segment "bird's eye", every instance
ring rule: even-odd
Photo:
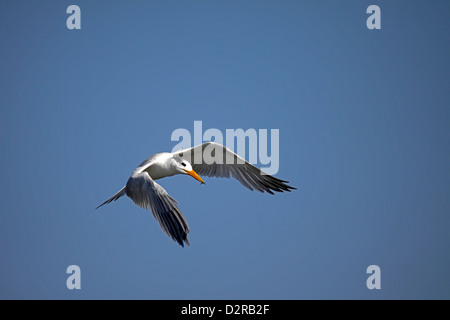
[[[184,167],[187,165],[183,162],[181,162],[181,165]]]

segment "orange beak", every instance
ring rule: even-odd
[[[200,184],[205,184],[201,177],[193,170],[191,171],[184,170],[186,173],[200,182],[202,183]]]

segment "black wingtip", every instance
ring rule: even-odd
[[[178,243],[183,249],[184,247],[184,245],[190,246],[189,239],[188,241],[187,235],[183,238],[174,238],[174,241]]]

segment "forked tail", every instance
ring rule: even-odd
[[[104,202],[95,209],[97,209],[102,206],[106,204],[109,204],[110,202],[118,200],[118,199],[126,194],[125,189],[125,187],[124,187],[113,196],[109,199]]]

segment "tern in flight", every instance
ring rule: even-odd
[[[135,169],[124,187],[109,199],[96,208],[117,200],[126,194],[135,204],[145,209],[149,209],[165,233],[182,246],[189,245],[188,235],[189,227],[187,222],[177,205],[177,201],[168,194],[165,189],[155,182],[155,180],[179,174],[187,174],[204,184],[201,176],[227,178],[231,176],[236,179],[244,186],[249,189],[268,193],[290,191],[295,188],[288,185],[288,181],[282,180],[267,174],[243,159],[224,146],[213,142],[207,142],[195,147],[171,153],[160,153],[150,156]]]

